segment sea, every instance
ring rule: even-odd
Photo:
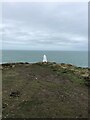
[[[0,63],[10,63],[23,62],[27,62],[31,63],[42,62],[43,58],[44,53],[47,56],[48,62],[52,62],[61,63],[71,64],[79,67],[88,67],[88,51],[43,51],[27,50],[2,50],[2,60],[0,56]]]

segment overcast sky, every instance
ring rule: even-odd
[[[21,2],[16,3],[12,2],[14,3],[8,2],[10,3],[3,3],[2,16],[3,23],[4,24],[0,25],[0,35],[2,30],[2,37],[3,49],[8,49],[37,50],[66,50],[64,51],[73,50],[87,50],[88,46],[88,7],[87,3],[40,3],[28,3],[30,2],[24,3],[19,3]]]

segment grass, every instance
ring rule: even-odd
[[[52,118],[80,118],[78,117],[84,118],[88,117],[88,108],[87,110],[88,104],[88,87],[85,85],[83,77],[79,75],[79,76],[75,73],[75,69],[76,70],[82,71],[82,68],[77,69],[79,68],[69,65],[70,66],[63,64],[61,65],[53,63],[44,64],[40,63],[33,64],[29,64],[23,63],[25,64],[21,64],[17,63],[14,67],[11,67],[3,65],[3,71],[2,69],[3,79],[3,100],[2,98],[3,104],[3,118]],[[20,93],[20,95],[15,97],[9,95],[13,92],[14,92],[18,90]],[[86,70],[85,68],[83,74],[87,71]],[[70,69],[74,69],[73,71]],[[67,67],[67,68],[64,67],[68,66]]]

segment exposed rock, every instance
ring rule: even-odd
[[[14,66],[16,65],[12,65],[12,68],[16,67]]]
[[[10,97],[19,97],[20,96],[20,92],[17,90],[18,91],[14,91],[10,93]]]
[[[2,106],[3,109],[7,107],[9,105],[7,103],[3,103]]]
[[[1,64],[0,67],[1,71],[3,68]]]

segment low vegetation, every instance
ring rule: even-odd
[[[89,77],[89,69],[87,68],[82,68],[67,64],[61,63],[63,64],[49,63],[36,63],[32,64],[26,63],[13,63],[9,64],[3,64],[0,68],[2,71],[3,81],[2,79],[3,86],[2,88],[3,96],[2,100],[3,104],[3,118],[87,118],[88,116],[88,97]]]

